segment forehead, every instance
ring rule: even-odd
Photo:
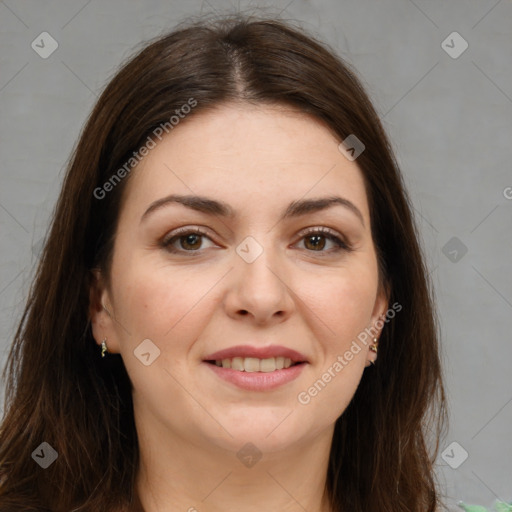
[[[127,189],[128,202],[145,204],[171,193],[194,194],[213,197],[231,203],[236,211],[252,205],[261,208],[303,198],[339,194],[355,203],[367,220],[368,209],[362,172],[354,161],[350,161],[338,150],[339,140],[323,122],[311,116],[283,106],[228,104],[211,110],[196,113],[175,126],[143,159],[134,171]]]

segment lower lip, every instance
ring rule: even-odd
[[[262,391],[271,390],[290,382],[297,378],[305,367],[307,363],[301,363],[285,369],[277,370],[270,372],[249,372],[241,371],[220,367],[210,363],[203,362],[215,372],[217,376],[245,390],[258,391]]]

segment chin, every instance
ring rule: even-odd
[[[292,419],[295,413],[289,414],[291,410],[287,410],[278,421],[273,415],[266,416],[259,413],[252,418],[248,417],[244,421],[240,421],[235,424],[223,421],[223,425],[229,433],[210,440],[219,447],[238,453],[245,446],[250,443],[263,453],[279,452],[299,442],[307,437],[307,433],[304,429],[304,423],[297,425],[296,418]]]

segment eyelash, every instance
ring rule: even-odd
[[[318,228],[309,228],[299,233],[301,241],[302,240],[311,235],[321,235],[332,241],[337,247],[333,249],[326,251],[323,250],[317,251],[305,249],[307,251],[313,253],[317,253],[318,256],[323,257],[329,254],[336,253],[340,251],[350,252],[353,250],[351,246],[339,237],[335,232],[328,228],[324,227]],[[197,227],[193,228],[186,227],[180,228],[171,233],[172,237],[165,237],[161,243],[162,247],[173,254],[177,254],[192,253],[201,254],[201,250],[191,250],[177,249],[172,246],[173,242],[178,240],[183,237],[193,234],[206,237],[212,241],[207,232]]]

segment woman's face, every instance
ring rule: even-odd
[[[196,114],[175,127],[132,172],[120,214],[113,255],[110,288],[103,287],[101,278],[95,290],[105,309],[93,308],[93,332],[98,343],[106,336],[109,352],[120,352],[132,383],[135,413],[138,424],[205,448],[215,446],[237,451],[249,441],[265,452],[275,451],[328,434],[353,397],[372,352],[356,338],[387,310],[385,295],[379,291],[376,253],[371,236],[369,212],[362,175],[355,161],[349,161],[338,149],[339,141],[316,119],[281,107],[228,105],[209,113]],[[278,370],[289,359],[300,364]],[[222,358],[230,368],[218,367]],[[327,203],[334,196],[342,199]]]

